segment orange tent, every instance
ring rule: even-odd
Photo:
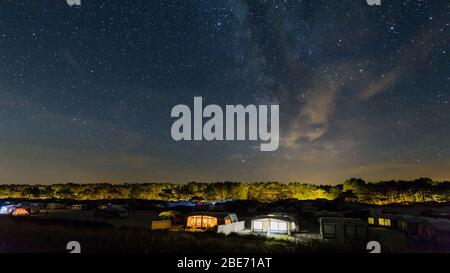
[[[11,214],[14,216],[22,216],[29,215],[29,213],[26,209],[22,208],[18,208]]]

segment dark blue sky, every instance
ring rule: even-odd
[[[171,182],[235,180],[246,181],[296,181],[333,184],[355,175],[372,181],[383,179],[407,179],[426,176],[441,180],[450,179],[450,104],[450,45],[450,3],[446,0],[401,1],[385,0],[377,7],[367,5],[365,0],[241,1],[235,0],[131,1],[81,0],[81,6],[68,6],[65,0],[53,1],[0,1],[0,183],[113,182]],[[206,104],[256,104],[279,103],[281,147],[275,152],[260,152],[256,142],[174,142],[170,136],[171,108],[178,103],[192,105],[194,96],[203,96]]]

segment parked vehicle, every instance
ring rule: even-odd
[[[84,204],[74,204],[70,206],[70,209],[74,211],[77,211],[86,210],[87,206]]]
[[[110,204],[106,205],[100,205],[95,211],[94,209],[94,214],[96,217],[111,218],[125,218],[129,216],[128,210],[118,205],[113,205]]]
[[[367,239],[368,235],[368,224],[360,219],[354,218],[329,218],[325,217],[320,219],[320,234],[322,239],[329,239],[348,240],[363,239]]]
[[[65,209],[66,207],[67,206],[63,203],[48,203],[47,205],[47,209],[55,210],[58,209]]]

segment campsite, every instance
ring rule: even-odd
[[[366,245],[369,241],[378,240],[383,247],[383,252],[449,252],[449,220],[444,218],[450,210],[450,204],[444,203],[437,204],[373,206],[352,202],[329,200],[287,200],[270,203],[251,202],[243,200],[224,200],[220,202],[127,200],[94,200],[89,201],[69,200],[48,201],[38,200],[20,202],[11,200],[0,201],[3,213],[0,217],[0,235],[2,243],[0,252],[65,252],[64,242],[78,239],[86,252],[109,252],[119,248],[121,252],[178,252],[182,250],[186,252],[243,252],[247,251],[270,252],[366,252]],[[40,247],[35,247],[34,241],[40,242]],[[23,242],[22,246],[16,250],[19,242]],[[431,214],[439,218],[433,218],[426,214]]]

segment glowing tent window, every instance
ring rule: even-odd
[[[373,225],[374,223],[374,218],[373,217],[369,217],[368,220],[368,224],[369,224]]]
[[[257,220],[253,221],[253,229],[256,231],[262,231],[263,229],[263,225],[262,221],[258,220],[260,221],[255,221]]]
[[[203,216],[202,227],[205,228],[212,228],[216,226],[217,224],[217,218],[208,216]]]
[[[280,229],[278,230],[287,231],[288,227],[287,229],[287,222],[279,222],[278,228]]]
[[[285,221],[271,220],[270,221],[270,230],[271,232],[282,233],[286,233],[287,231],[287,223]]]
[[[277,231],[278,229],[278,222],[274,221],[271,221],[270,224],[270,230],[273,231]]]
[[[198,215],[200,216],[189,216],[187,222],[187,227],[190,228],[212,228],[216,226],[217,226],[217,219],[216,217],[208,216],[204,216]]]

